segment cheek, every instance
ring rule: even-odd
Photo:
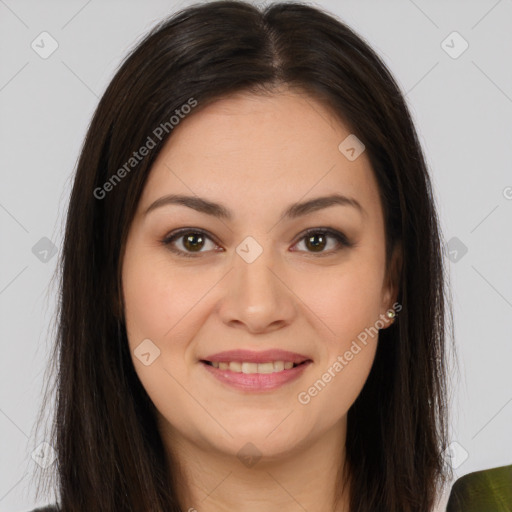
[[[312,417],[322,415],[322,421],[327,425],[332,425],[345,416],[361,392],[371,370],[375,355],[377,343],[357,343],[358,347],[351,345],[351,349],[336,355],[330,363],[319,371],[299,394],[297,399],[301,407]],[[350,353],[350,361],[346,356]]]
[[[365,264],[354,261],[354,263],[323,274],[317,273],[314,277],[306,278],[302,277],[297,283],[302,283],[297,293],[313,313],[317,319],[321,321],[320,327],[327,338],[342,348],[366,328],[372,327],[379,318],[381,301],[382,275],[378,264]]]
[[[321,362],[297,398],[298,402],[313,414],[313,410],[323,415],[326,424],[333,424],[346,414],[360,393],[369,375],[375,356],[378,340],[378,333],[380,277],[377,272],[355,268],[351,272],[325,280],[324,285],[317,293],[309,295],[308,304],[315,313],[317,330],[321,337]]]
[[[143,250],[127,254],[123,267],[123,293],[125,305],[125,313],[127,329],[131,336],[131,343],[135,343],[139,339],[149,338],[162,341],[167,337],[175,334],[184,325],[182,321],[207,288],[204,279],[200,290],[195,290],[200,286],[194,286],[193,281],[186,280],[182,273],[170,267],[169,262],[160,257],[156,258]]]
[[[186,344],[191,332],[185,333],[187,315],[196,301],[194,295],[176,272],[169,272],[169,264],[148,255],[142,250],[128,253],[124,260],[122,281],[125,306],[125,314],[128,342],[133,363],[136,372],[142,384],[158,411],[165,411],[166,417],[172,418],[172,425],[180,426],[182,413],[190,406],[190,399],[178,383],[187,381],[187,367],[184,361]],[[137,355],[143,353],[138,348],[142,341],[147,339],[151,340],[154,345],[146,344],[144,352],[149,352],[151,361],[147,366]],[[172,343],[165,342],[172,336]],[[156,351],[155,346],[160,350],[158,357]]]
[[[123,290],[126,322],[130,343],[136,343],[139,338],[159,339],[169,326],[173,316],[168,308],[169,300],[163,300],[169,292],[163,279],[157,279],[158,275],[154,268],[148,268],[141,259],[131,258],[125,265],[123,271]]]
[[[325,411],[326,421],[333,422],[346,413],[361,391],[371,370],[377,348],[380,307],[380,297],[383,275],[379,262],[370,256],[365,262],[364,257],[358,257],[345,266],[325,275],[316,274],[314,284],[312,279],[305,282],[301,292],[309,309],[315,313],[311,316],[321,340],[322,363],[317,369],[305,388],[301,390],[304,394],[297,397],[300,404],[311,408]]]

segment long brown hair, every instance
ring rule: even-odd
[[[302,90],[329,107],[364,144],[379,186],[385,218],[387,264],[393,247],[400,242],[403,256],[397,301],[403,306],[396,323],[381,331],[375,361],[364,388],[349,411],[346,449],[352,512],[426,512],[432,509],[435,497],[448,472],[443,456],[447,443],[446,356],[445,339],[447,292],[441,237],[432,188],[422,150],[402,93],[384,63],[362,38],[334,16],[317,8],[294,2],[276,3],[262,9],[241,1],[218,1],[190,6],[158,24],[132,50],[103,94],[88,130],[78,162],[68,211],[60,267],[60,296],[57,337],[53,354],[57,401],[49,439],[57,453],[57,463],[41,475],[40,483],[54,478],[63,512],[181,511],[176,495],[177,475],[164,458],[165,450],[157,429],[155,408],[136,375],[128,348],[121,297],[120,267],[127,234],[150,168],[172,132],[170,119],[185,104],[197,103],[190,115],[213,101],[239,91],[271,93],[279,84]],[[148,136],[154,142],[149,154],[127,170],[134,151],[148,144]],[[111,184],[107,195],[100,197],[107,181]],[[49,386],[40,413],[48,406]]]

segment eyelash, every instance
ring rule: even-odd
[[[301,237],[297,242],[297,244],[312,234],[316,234],[327,235],[335,239],[339,245],[336,249],[326,252],[317,253],[306,251],[315,256],[321,257],[331,255],[338,252],[343,248],[350,248],[355,246],[355,243],[349,240],[343,233],[331,228],[311,228],[302,233]],[[176,248],[172,245],[175,240],[177,240],[187,234],[199,234],[216,243],[209,235],[209,234],[201,229],[184,228],[171,233],[164,238],[160,242],[171,251],[180,256],[191,258],[199,257],[202,252],[194,253],[186,252]]]

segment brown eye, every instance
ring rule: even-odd
[[[170,234],[160,242],[166,246],[173,252],[181,256],[188,257],[198,257],[203,253],[214,251],[219,247],[208,234],[199,229],[195,229],[185,228]],[[344,234],[331,228],[315,228],[309,230],[300,238],[299,243],[304,243],[305,249],[300,251],[321,256],[328,256],[333,254],[345,247],[353,247],[355,244],[349,241]],[[208,243],[212,244],[208,249]]]
[[[174,253],[187,257],[194,257],[217,247],[210,237],[200,230],[186,229],[174,233],[166,237],[162,242],[165,245]],[[209,240],[212,246],[210,249],[202,250],[206,245]]]
[[[200,233],[193,233],[183,237],[183,243],[184,247],[188,250],[194,251],[199,250],[203,247],[204,243],[204,236]]]
[[[300,243],[304,241],[304,245],[306,248],[306,252],[315,253],[320,256],[332,254],[344,247],[350,247],[354,246],[354,243],[349,241],[344,234],[330,228],[314,228],[306,232],[299,241]],[[325,249],[329,244],[329,240],[332,240],[330,251]]]
[[[321,252],[325,247],[327,243],[327,238],[325,234],[321,233],[317,234],[309,235],[305,238],[306,247],[314,252]]]

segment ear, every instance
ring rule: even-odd
[[[401,240],[395,242],[392,252],[387,274],[383,284],[382,314],[387,328],[394,322],[394,318],[388,318],[386,314],[387,310],[392,310],[396,313],[400,312],[401,306],[398,307],[394,306],[396,304],[399,292],[403,261],[403,248]]]

